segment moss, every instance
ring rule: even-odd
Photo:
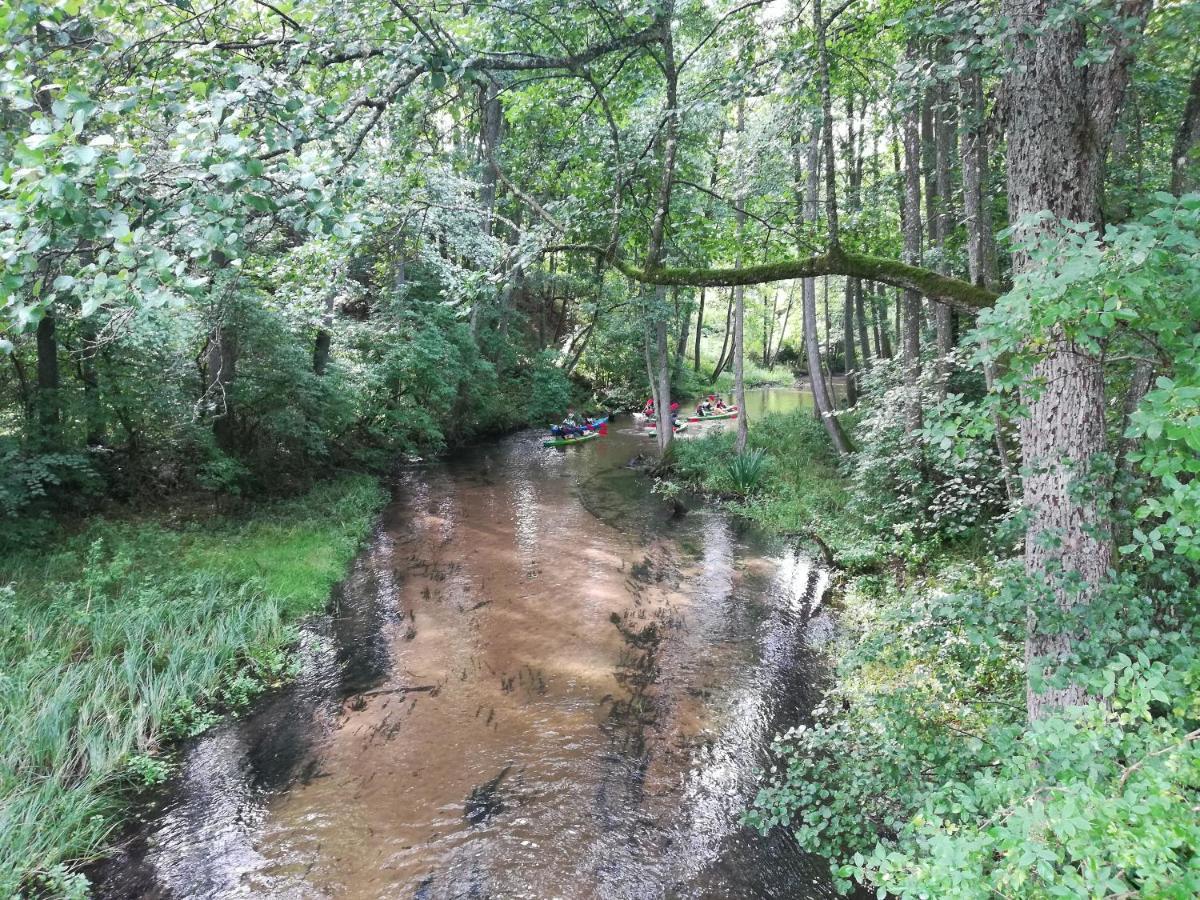
[[[640,269],[616,258],[610,258],[611,264],[628,277],[647,284],[715,287],[760,284],[799,278],[838,275],[862,278],[917,292],[934,300],[969,310],[976,310],[990,307],[999,295],[966,281],[895,260],[861,254],[833,252],[822,255],[740,268],[687,268],[669,267],[650,270]]]

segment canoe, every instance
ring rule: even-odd
[[[694,416],[688,417],[688,421],[700,421],[703,419],[726,418],[731,418],[735,417],[738,410],[737,406],[726,407],[724,413],[711,415],[703,417],[698,417]],[[655,428],[657,423],[657,418],[645,418],[644,427],[649,428]]]
[[[543,447],[563,447],[583,443],[598,438],[600,435],[598,431],[594,431],[577,437],[569,438],[558,438],[545,440],[541,443]]]
[[[688,427],[688,422],[682,422],[684,423],[677,424],[674,430],[675,434],[678,434],[687,431]],[[656,431],[647,431],[644,436],[651,437],[655,437],[657,433]]]
[[[598,430],[600,426],[605,424],[609,421],[609,416],[603,416],[605,417],[594,420],[590,426],[581,426],[585,431]],[[550,430],[552,435],[555,434],[554,429],[560,426],[557,425],[551,425]]]

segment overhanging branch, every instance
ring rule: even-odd
[[[560,245],[554,249],[584,251],[596,254],[627,277],[646,284],[675,286],[716,287],[746,286],[802,278],[836,275],[855,277],[917,292],[933,300],[968,311],[975,311],[993,306],[999,295],[969,282],[891,259],[847,252],[819,254],[804,258],[739,268],[696,268],[666,267],[647,270],[636,267],[594,245]]]

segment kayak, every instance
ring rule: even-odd
[[[739,407],[733,406],[731,407],[726,407],[724,412],[719,414],[714,414],[702,417],[692,416],[688,417],[688,421],[693,422],[708,419],[735,418]],[[657,423],[657,418],[645,418],[644,427],[649,428],[655,428]]]
[[[548,439],[542,442],[542,447],[564,447],[582,443],[596,439],[600,436],[599,431],[594,431],[577,437]]]
[[[684,432],[688,429],[688,422],[684,422],[676,425],[674,429],[674,433],[677,434]],[[656,437],[656,432],[649,432],[645,432],[645,436],[650,437]]]
[[[594,420],[590,425],[584,426],[580,426],[585,431],[589,431],[598,430],[600,426],[606,424],[609,419],[609,415],[602,418]],[[552,425],[550,427],[551,434],[557,436],[558,432],[554,430],[560,426]]]

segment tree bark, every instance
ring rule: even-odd
[[[228,453],[236,444],[236,430],[235,413],[232,392],[236,374],[237,351],[235,330],[230,326],[217,325],[210,336],[206,357],[206,393],[213,416],[213,433],[219,448]]]
[[[498,175],[496,159],[501,139],[503,113],[499,96],[499,84],[490,77],[479,89],[480,134],[479,141],[482,172],[480,187],[480,203],[483,214],[481,228],[486,236],[493,236]],[[469,322],[470,332],[473,338],[477,337],[483,297],[482,294],[473,302]]]
[[[778,356],[782,349],[784,341],[786,340],[787,329],[794,304],[796,293],[796,283],[793,282],[789,291],[788,301],[785,311],[777,342],[774,350],[771,354],[768,368],[773,369],[776,364]]]
[[[937,103],[935,110],[934,138],[935,142],[935,184],[937,193],[933,224],[936,253],[936,270],[947,275],[951,271],[947,243],[950,236],[952,195],[951,170],[955,129],[948,92],[944,84],[939,83],[936,93]],[[938,362],[939,388],[944,396],[950,371],[948,356],[953,351],[955,340],[953,310],[948,305],[934,302]]]
[[[919,111],[915,104],[906,111],[903,126],[905,165],[905,188],[903,210],[903,241],[905,262],[911,265],[919,265],[921,261],[921,144],[918,120]],[[921,374],[920,343],[921,294],[907,289],[904,293],[903,361],[905,378],[909,393],[907,404],[906,427],[910,433],[921,427],[922,415],[920,395],[920,378]],[[910,57],[915,53],[914,48],[910,47]]]
[[[1200,189],[1200,161],[1197,157],[1197,149],[1200,145],[1200,65],[1194,71],[1182,120],[1176,134],[1172,156],[1172,168],[1171,191],[1177,196]]]
[[[806,359],[815,412],[826,431],[837,453],[842,456],[853,452],[853,447],[834,411],[823,367],[817,327],[816,284],[814,277],[802,279],[802,324]],[[793,156],[798,213],[798,221],[801,226],[807,221],[817,222],[819,214],[819,182],[821,125],[815,125],[808,143],[805,186],[802,201],[800,192],[801,176],[801,158],[798,141],[794,147]]]
[[[738,407],[735,453],[744,453],[748,438],[748,417],[745,399],[744,366],[744,286],[735,286],[733,295],[734,303],[734,333],[733,342],[735,403]],[[741,172],[739,179],[735,209],[735,238],[737,249],[735,255],[734,268],[740,268],[742,261],[742,236],[746,218],[745,207],[745,182],[746,174]],[[736,115],[736,138],[740,165],[745,165],[743,139],[745,128],[745,98],[739,96]]]
[[[701,343],[703,328],[706,294],[706,289],[701,286],[699,298],[694,344],[694,351],[693,370],[699,373],[701,356]]]
[[[56,316],[48,309],[38,323],[36,331],[37,409],[38,410],[39,442],[44,449],[56,448],[59,444],[60,404],[59,394],[60,376],[56,330]]]
[[[733,291],[731,287],[730,296],[727,305],[727,312],[721,352],[716,365],[710,379],[710,383],[715,383],[729,362],[729,343],[732,332],[732,318],[734,306],[733,301]]]
[[[317,331],[314,343],[313,360],[313,370],[316,375],[323,376],[326,372],[331,350],[331,330],[333,322],[333,316],[337,293],[336,285],[341,271],[336,268],[333,277],[333,282],[327,290],[321,324]]]
[[[865,308],[864,295],[864,285],[861,279],[855,279],[854,301],[855,317],[858,335],[861,367],[864,371],[869,368],[870,353],[871,347],[869,333],[869,325]]]
[[[1024,495],[1029,518],[1025,542],[1025,566],[1031,587],[1040,594],[1029,603],[1026,661],[1029,673],[1067,663],[1086,631],[1083,621],[1087,608],[1107,576],[1114,554],[1107,509],[1096,493],[1072,490],[1079,477],[1095,476],[1091,460],[1106,451],[1104,378],[1100,361],[1056,329],[1021,393],[1028,415],[1021,424],[1022,460],[1025,468]],[[1055,223],[1031,223],[1028,217],[1043,211],[1073,222],[1096,222],[1099,218],[1103,163],[1128,82],[1129,47],[1122,42],[1107,62],[1082,66],[1075,64],[1088,44],[1084,23],[1077,21],[1046,27],[1055,0],[1002,0],[1001,9],[1018,35],[1006,84],[1010,117],[1007,148],[1008,188],[1011,216],[1021,230],[1050,227]],[[1031,721],[1063,708],[1084,703],[1090,698],[1082,684],[1070,681],[1038,692],[1030,682],[1026,700]],[[1141,23],[1150,8],[1150,0],[1125,0],[1120,10]],[[1019,250],[1012,260],[1020,273],[1037,265]]]

